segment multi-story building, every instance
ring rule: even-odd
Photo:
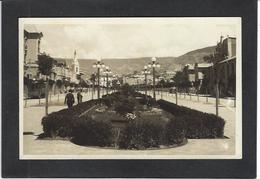
[[[208,74],[210,70],[210,67],[214,64],[210,63],[197,63],[193,64],[188,64],[184,66],[187,67],[183,69],[185,69],[187,74],[188,74],[188,78],[190,82],[201,81],[204,79],[205,74]]]
[[[24,32],[24,76],[29,79],[38,79],[40,75],[38,71],[38,66],[37,61],[38,63],[38,56],[40,53],[40,45],[41,39],[43,36],[43,34],[41,32],[37,32],[36,28],[32,26],[27,26],[29,27],[25,27]]]
[[[222,36],[220,42],[217,46],[216,50],[220,57],[217,61],[217,67],[219,83],[219,87],[220,95],[223,96],[235,96],[236,90],[236,38],[232,37],[227,37],[226,39],[222,40]],[[213,80],[210,81],[213,82]]]
[[[219,80],[219,90],[220,96],[235,96],[235,91],[236,85],[235,87],[236,71],[236,38],[232,37],[228,37],[223,40],[222,36],[219,43],[217,44],[215,52],[212,59],[212,63],[203,63],[187,64],[184,69],[188,77],[190,82],[195,82],[199,80],[201,85],[206,85],[206,93],[211,93],[209,94],[215,95],[215,90],[216,76]]]
[[[30,25],[31,26],[25,26],[24,31],[24,89],[24,96],[29,98],[34,97],[44,96],[44,81],[46,80],[46,76],[42,75],[39,71],[38,59],[39,55],[42,55],[40,45],[43,34],[37,30],[34,26]],[[52,82],[50,86],[50,90],[54,92],[56,88],[55,83],[58,80],[66,80],[67,82],[71,82],[77,84],[80,82],[78,76],[81,75],[78,61],[76,51],[74,51],[74,55],[73,59],[57,59],[59,58],[54,59],[54,66],[50,75],[49,78]]]
[[[217,80],[218,82],[219,90],[219,94],[221,97],[230,96],[235,96],[236,92],[236,38],[227,36],[224,40],[222,36],[221,35],[220,41],[217,45],[215,52],[213,56],[213,65],[209,66],[209,67],[204,73],[204,75],[206,75],[208,83],[208,90],[210,94],[215,95],[215,85]]]

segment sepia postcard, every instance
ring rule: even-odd
[[[19,18],[19,155],[20,159],[133,159],[242,159],[242,60],[241,17],[144,17],[90,18],[50,18]]]

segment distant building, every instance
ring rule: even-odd
[[[135,74],[137,75],[132,75],[125,77],[124,82],[129,84],[130,85],[144,85],[145,83],[145,75],[143,74]],[[150,74],[148,75],[147,76],[147,85],[152,85],[152,82],[153,78],[151,74]],[[156,78],[155,81],[156,84],[160,81],[159,78]]]
[[[204,75],[209,73],[210,69],[211,68],[213,64],[211,63],[195,63],[195,69],[194,67],[195,73],[195,81],[202,80],[204,79]]]
[[[176,71],[173,71],[167,70],[162,73],[160,73],[160,75],[159,79],[162,80],[168,81],[172,80],[172,79],[176,73]]]
[[[79,82],[79,76],[83,74],[83,73],[80,72],[80,66],[78,61],[77,56],[76,50],[75,49],[73,59],[67,58],[54,58],[54,59],[57,63],[54,69],[54,71],[57,75],[57,78],[60,79],[66,79],[72,83],[78,84]]]
[[[195,80],[195,65],[191,64],[186,64],[184,68],[185,72],[188,76],[188,78],[190,82],[194,82]]]

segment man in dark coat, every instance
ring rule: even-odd
[[[77,94],[77,96],[78,104],[82,102],[82,97],[83,97],[81,93],[81,92],[80,90]]]
[[[73,105],[75,101],[74,96],[72,93],[72,90],[69,90],[69,92],[65,97],[64,105],[65,104],[69,105],[68,106],[68,108],[71,108]]]

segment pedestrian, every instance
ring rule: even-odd
[[[78,104],[82,102],[82,97],[83,97],[81,93],[81,92],[80,90],[77,94],[77,96]]]
[[[67,104],[68,108],[71,108],[73,105],[75,101],[74,96],[72,93],[72,89],[71,91],[70,89],[68,94],[66,94],[64,104]]]

